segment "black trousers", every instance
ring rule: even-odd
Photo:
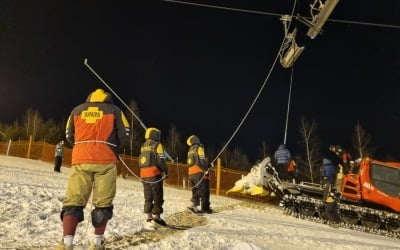
[[[62,157],[60,156],[56,156],[55,159],[54,171],[59,172],[60,172],[62,161]]]
[[[162,214],[163,212],[163,202],[164,204],[163,195],[163,181],[158,181],[163,177],[160,175],[157,176],[149,178],[144,178],[143,186],[144,190],[144,197],[145,201],[144,208],[144,213],[149,214]],[[145,183],[147,182],[157,182],[155,183]]]
[[[327,219],[334,222],[340,222],[340,217],[337,210],[337,202],[335,201],[331,202],[327,202],[325,205],[325,213],[326,219]]]
[[[201,210],[206,210],[210,209],[210,198],[209,183],[209,179],[207,178],[203,178],[204,173],[196,173],[198,174],[189,175],[189,179],[192,187],[192,195],[191,202],[193,202],[195,206],[201,205]]]

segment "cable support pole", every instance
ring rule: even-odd
[[[291,99],[292,85],[293,81],[294,67],[291,68],[291,73],[289,89],[288,101],[287,105],[286,120],[285,127],[284,140],[284,144],[286,144],[287,138],[287,133],[288,125],[289,115]]]
[[[88,59],[86,57],[84,60],[84,65],[101,81],[117,98],[130,112],[138,121],[145,131],[147,128],[141,120],[134,112],[119,96],[110,86],[110,85],[105,82],[100,76],[88,63]],[[173,160],[171,156],[165,151],[164,150],[165,155],[173,162]]]

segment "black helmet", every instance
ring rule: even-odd
[[[200,142],[199,138],[195,135],[191,135],[187,140],[187,145],[190,146],[197,144],[200,144]]]
[[[156,141],[160,141],[161,133],[161,131],[156,128],[148,128],[147,130],[146,128],[145,139],[151,139]]]

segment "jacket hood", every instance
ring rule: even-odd
[[[285,144],[281,144],[278,148],[278,149],[283,150],[281,149],[286,149],[286,145]]]
[[[88,98],[87,98],[86,102],[95,103],[93,102],[102,103],[113,103],[113,100],[111,95],[107,92],[106,92],[102,89],[98,89],[89,94]]]

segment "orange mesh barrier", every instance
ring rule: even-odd
[[[165,181],[166,186],[173,186],[180,188],[190,189],[188,178],[188,167],[186,164],[174,162],[167,162],[169,173],[168,177]],[[53,163],[54,159],[55,145],[53,145],[43,141],[32,142],[29,157],[30,159],[41,160],[45,162]],[[232,188],[239,179],[248,174],[248,172],[221,167],[220,195],[226,195],[226,191]],[[0,154],[5,155],[15,156],[18,157],[27,158],[29,146],[29,141],[16,141],[14,142],[0,142]],[[126,165],[119,161],[117,164],[117,171],[119,176],[126,177],[132,177],[134,173],[138,177],[140,174],[140,170],[138,162],[138,157],[135,157],[122,154],[120,156]],[[245,195],[234,193],[229,193],[229,197],[263,202],[272,199],[268,196],[262,197]],[[217,168],[215,167],[209,170],[210,180],[210,191],[215,194],[216,184],[216,172]],[[65,167],[70,167],[71,163],[71,159],[72,149],[64,147],[64,157],[62,165]]]

